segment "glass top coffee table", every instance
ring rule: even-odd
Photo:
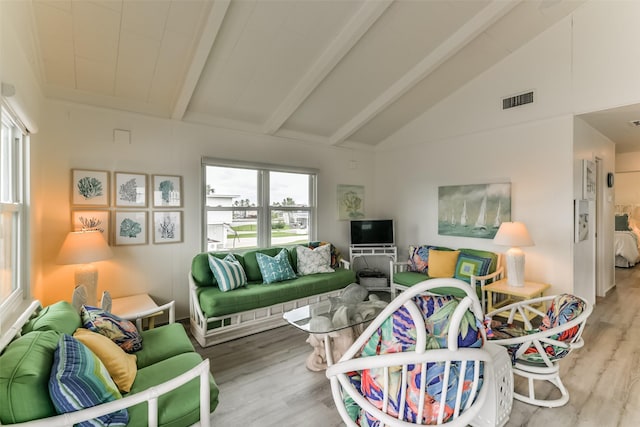
[[[304,306],[288,311],[283,314],[284,319],[291,325],[310,334],[306,341],[313,347],[313,353],[307,358],[306,365],[309,370],[318,371],[326,369],[327,365],[327,353],[331,356],[330,361],[338,360],[365,328],[365,324],[371,321],[383,310],[387,303],[373,294],[365,301],[347,304],[341,302],[337,299],[327,300]]]

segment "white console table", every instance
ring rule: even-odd
[[[383,256],[389,258],[396,263],[397,259],[397,246],[350,246],[350,258],[351,268],[355,270],[355,260],[360,257],[379,256]],[[389,290],[389,283],[384,287],[380,287],[370,288],[370,290]]]

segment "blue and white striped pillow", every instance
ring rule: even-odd
[[[220,259],[210,254],[208,256],[210,268],[218,284],[220,290],[224,292],[239,288],[247,284],[247,279],[243,267],[233,254],[229,253],[225,257],[224,259]]]
[[[54,360],[51,371],[49,383],[49,394],[56,410],[60,414],[73,412],[116,400],[122,397],[117,387],[99,358],[86,346],[74,338],[66,334],[62,334],[54,354]],[[128,424],[129,418],[127,410],[124,409],[96,418],[76,424],[81,427],[108,426],[124,426]]]

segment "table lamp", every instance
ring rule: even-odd
[[[534,242],[531,238],[525,225],[520,222],[502,222],[494,238],[493,242],[498,245],[511,247],[506,253],[507,281],[509,286],[521,287],[524,286],[524,278],[525,256],[520,247],[533,246]]]
[[[93,262],[112,258],[113,254],[111,250],[100,231],[77,231],[79,232],[69,232],[58,254],[57,264],[78,264],[75,273],[75,286],[84,285],[87,290],[87,301],[88,305],[97,306],[97,289],[98,271]]]

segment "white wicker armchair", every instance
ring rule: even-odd
[[[482,309],[474,290],[465,282],[455,279],[431,279],[411,287],[394,300],[378,315],[338,362],[328,367],[326,374],[330,380],[335,403],[343,421],[350,427],[358,426],[355,419],[379,420],[387,426],[408,426],[430,424],[453,426],[503,426],[508,419],[512,405],[513,378],[507,352],[498,346],[486,343],[480,347],[485,338]],[[443,286],[461,289],[467,295],[461,299],[439,296],[427,297],[430,289]],[[407,334],[397,328],[398,322],[415,325]],[[366,348],[376,348],[377,341],[378,354],[367,354]],[[459,342],[469,345],[469,336],[475,348],[459,346]],[[390,340],[383,330],[393,331],[394,337]],[[380,346],[391,345],[385,355]],[[436,306],[433,312],[426,313],[424,308]]]

